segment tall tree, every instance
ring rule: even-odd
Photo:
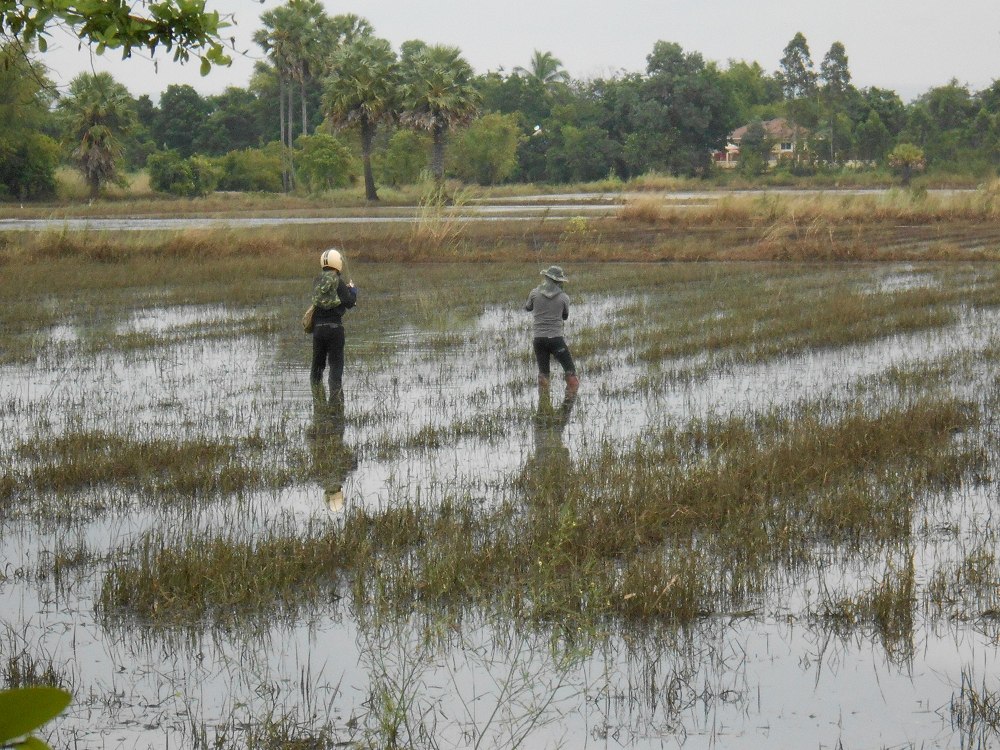
[[[401,67],[401,106],[400,121],[417,129],[429,132],[432,137],[432,151],[431,170],[439,186],[444,182],[444,153],[446,137],[451,129],[471,121],[477,112],[480,96],[474,84],[474,72],[457,48],[440,45],[429,46],[421,42],[408,42],[403,45]]]
[[[374,35],[374,28],[368,20],[355,14],[348,13],[335,15],[329,22],[325,31],[332,41],[328,41],[328,46],[335,48],[344,44],[348,44],[364,37]]]
[[[759,63],[729,60],[726,68],[720,72],[722,82],[728,88],[737,111],[736,120],[739,124],[747,124],[756,119],[769,119],[776,116],[775,107],[782,99],[781,81],[775,76],[769,75]]]
[[[815,92],[817,79],[807,41],[801,32],[797,32],[783,50],[778,77],[781,82],[786,99],[793,100],[812,96]]]
[[[836,124],[844,111],[847,97],[852,92],[851,77],[846,50],[843,44],[838,41],[833,43],[821,63],[819,78],[823,83],[821,91],[827,118],[827,131],[829,138],[830,160],[834,161],[836,157],[836,146],[838,142]]]
[[[543,52],[536,49],[533,53],[528,69],[519,66],[514,68],[513,73],[526,77],[533,78],[546,88],[551,89],[557,84],[570,82],[570,74],[563,69],[561,61],[550,52]]]
[[[859,119],[867,119],[870,113],[875,112],[883,124],[893,137],[897,136],[906,124],[907,115],[905,105],[895,91],[873,87],[868,87],[861,91],[861,111]]]
[[[356,125],[360,132],[366,200],[378,200],[371,163],[371,152],[378,125],[392,119],[398,95],[398,65],[396,55],[387,41],[370,36],[364,36],[342,46],[331,56],[325,87],[324,104],[331,122],[338,127]]]
[[[303,14],[298,13],[290,0],[288,4],[265,12],[260,16],[263,27],[255,32],[254,40],[263,50],[274,67],[278,83],[278,103],[281,141],[285,151],[285,163],[282,176],[285,191],[293,189],[293,176],[291,156],[294,139],[294,111],[295,83],[299,78],[304,63],[305,37],[308,32]]]
[[[863,161],[879,161],[883,159],[891,146],[892,138],[877,112],[873,110],[865,121],[858,126],[856,131],[858,155]]]
[[[711,150],[724,146],[725,137],[735,125],[736,109],[715,65],[706,63],[701,55],[693,52],[687,53],[676,43],[657,41],[647,60],[647,75],[640,87],[640,102],[634,114],[634,126],[628,149],[633,158],[647,159],[642,170],[659,169],[675,174],[700,174],[708,168]]]
[[[126,88],[107,73],[80,74],[71,81],[68,95],[58,104],[66,119],[66,136],[72,147],[72,157],[89,187],[91,200],[97,198],[103,185],[118,180],[120,163],[123,153],[123,138],[136,125],[137,119],[133,100]]]
[[[196,144],[200,139],[211,110],[211,105],[189,84],[170,84],[161,96],[159,107],[154,118],[151,134],[158,148],[178,151],[182,157],[187,158],[194,154]]]
[[[208,97],[206,103],[210,109],[210,113],[194,144],[195,150],[200,153],[218,156],[231,151],[260,146],[267,140],[266,111],[263,104],[252,90],[236,87],[227,87],[222,94]]]
[[[798,130],[800,126],[814,127],[818,119],[814,100],[817,88],[817,79],[807,41],[801,32],[797,32],[784,49],[778,74],[786,101],[786,109],[795,129],[795,159],[801,159],[802,151],[800,145],[802,140]]]
[[[833,43],[821,62],[819,78],[823,84],[823,95],[830,100],[844,100],[851,86],[851,76],[846,49],[840,41]]]

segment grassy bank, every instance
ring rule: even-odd
[[[496,216],[487,221],[471,215],[466,208],[430,202],[404,208],[378,207],[333,208],[296,198],[268,198],[265,205],[250,196],[173,202],[165,212],[160,204],[121,204],[122,213],[132,216],[187,215],[380,218],[389,215],[407,219],[396,223],[369,222],[153,231],[73,231],[58,227],[42,232],[11,231],[0,234],[0,268],[83,259],[113,264],[142,259],[173,262],[179,259],[257,258],[256,263],[278,268],[292,258],[333,245],[344,248],[352,259],[374,262],[455,261],[461,262],[534,261],[538,262],[767,260],[846,261],[995,260],[1000,254],[1000,190],[995,182],[974,192],[932,194],[895,191],[877,194],[796,193],[728,194],[694,203],[674,201],[668,194],[656,193],[626,199],[603,214],[544,211],[526,220]]]

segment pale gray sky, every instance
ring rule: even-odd
[[[777,69],[782,50],[798,30],[805,35],[817,68],[833,41],[845,44],[855,85],[895,89],[905,101],[954,78],[978,91],[1000,76],[1000,4],[994,0],[953,0],[950,4],[928,0],[798,0],[738,0],[503,0],[486,4],[472,0],[427,0],[418,3],[399,0],[352,0],[348,5],[325,1],[328,14],[353,13],[369,19],[378,34],[397,46],[408,38],[458,46],[477,72],[527,65],[534,49],[552,52],[575,79],[606,76],[618,71],[641,72],[656,40],[675,42],[723,65],[730,59],[759,62],[769,72]],[[203,94],[218,93],[228,85],[246,86],[259,50],[251,41],[262,11],[284,4],[282,0],[208,0],[208,8],[233,16],[237,24],[231,31],[250,56],[236,58],[232,67],[214,70],[207,78],[199,75],[197,62],[181,66],[162,53],[157,68],[147,59],[121,60],[112,50],[100,57],[77,51],[75,37],[57,33],[44,59],[58,83],[65,84],[77,74],[92,69],[109,71],[134,94],[157,96],[171,83],[188,83]]]

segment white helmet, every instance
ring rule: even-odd
[[[323,252],[321,258],[321,268],[332,268],[339,272],[343,271],[343,258],[340,252],[334,247]]]

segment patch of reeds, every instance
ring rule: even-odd
[[[644,197],[628,201],[619,211],[619,218],[625,221],[630,221],[655,225],[664,221],[666,212],[662,199],[658,198]]]
[[[852,632],[857,629],[872,630],[877,634],[887,654],[901,663],[912,657],[914,637],[914,615],[917,604],[917,586],[912,554],[905,558],[895,562],[888,560],[883,576],[869,588],[855,595],[824,601],[818,617],[833,626],[834,630],[842,632]]]
[[[328,530],[304,535],[286,528],[284,533],[264,534],[249,540],[239,540],[222,533],[165,533],[149,534],[132,546],[121,559],[111,564],[98,600],[98,611],[111,621],[119,615],[129,615],[169,622],[192,622],[208,620],[225,625],[268,612],[294,614],[301,608],[339,599],[338,578],[350,557],[346,540]]]
[[[951,563],[937,567],[927,584],[928,601],[933,611],[938,614],[961,618],[975,617],[1000,618],[1000,598],[997,591],[998,564],[994,550],[985,544],[981,544],[966,553],[962,558]]]
[[[202,438],[183,440],[90,430],[86,431],[69,431],[52,437],[38,437],[20,442],[13,451],[18,464],[4,472],[7,500],[26,500],[40,493],[72,493],[102,488],[116,496],[129,496],[139,493],[147,499],[159,498],[211,496],[243,493],[258,487],[284,484],[290,479],[286,469],[260,465],[261,444],[253,440],[214,441]]]
[[[301,534],[280,533],[247,541],[212,535],[182,538],[151,535],[124,553],[108,571],[100,594],[103,614],[168,621],[259,615],[335,599],[346,586],[358,608],[402,613],[417,605],[439,608],[482,606],[538,621],[655,621],[682,624],[712,613],[746,611],[766,587],[776,568],[806,563],[819,542],[859,551],[909,538],[916,499],[953,486],[981,466],[983,458],[976,446],[954,441],[954,434],[975,424],[976,413],[958,400],[927,400],[874,413],[849,410],[837,416],[803,405],[791,412],[710,421],[652,435],[625,447],[604,442],[572,466],[557,462],[530,464],[517,484],[518,494],[487,506],[457,496],[432,505],[409,499],[380,509],[350,508],[340,526]],[[873,594],[869,606],[880,629],[896,639],[904,617],[897,577]]]
[[[1000,736],[1000,690],[990,688],[984,677],[981,685],[977,685],[971,672],[963,668],[961,675],[961,681],[958,694],[953,696],[949,706],[953,726],[960,731],[964,747],[986,748],[993,745]]]
[[[0,686],[6,690],[30,687],[55,687],[65,689],[72,689],[72,678],[53,657],[40,652],[39,647],[29,644],[24,636],[15,632],[7,625],[0,652]]]

